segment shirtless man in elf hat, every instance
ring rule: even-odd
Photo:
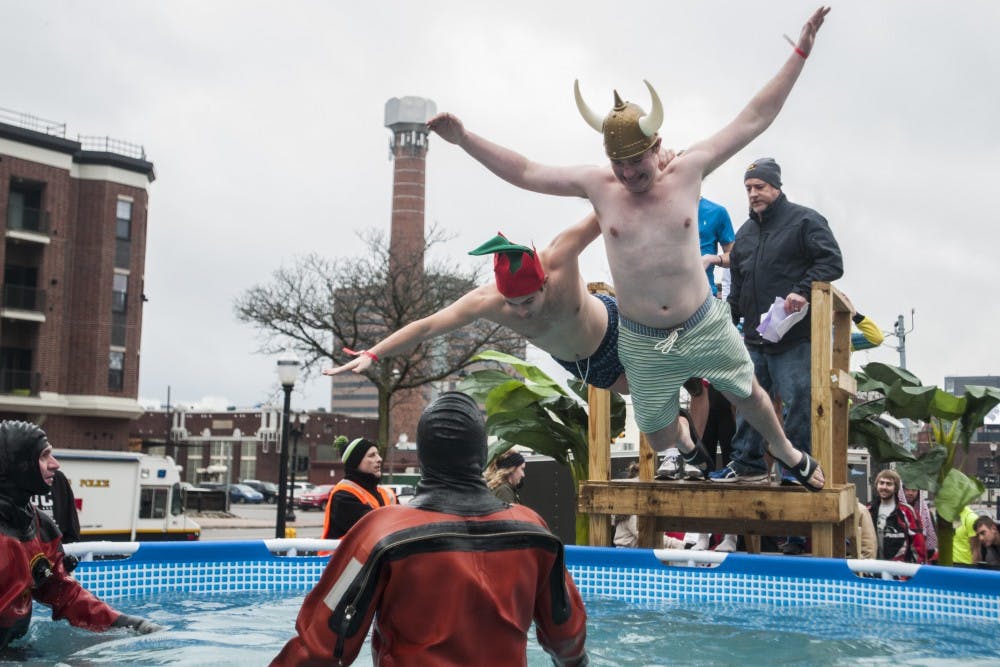
[[[563,231],[542,251],[511,243],[501,233],[472,251],[472,255],[494,254],[495,281],[472,290],[444,309],[400,329],[343,365],[322,372],[329,376],[349,370],[360,373],[380,358],[401,353],[424,341],[460,328],[480,319],[496,322],[524,336],[536,346],[550,354],[565,368],[584,382],[627,394],[627,385],[617,354],[618,313],[614,298],[589,293],[579,271],[579,254],[600,234],[596,216],[592,213],[577,224]],[[662,158],[665,165],[671,155]]]
[[[503,179],[525,189],[553,195],[586,197],[598,215],[620,311],[619,355],[628,378],[637,424],[657,452],[676,444],[688,464],[708,469],[713,466],[709,455],[677,423],[680,385],[691,376],[708,378],[768,442],[772,453],[808,490],[819,491],[825,482],[816,460],[794,448],[782,430],[767,395],[754,379],[753,365],[734,326],[726,304],[712,298],[704,277],[699,248],[697,209],[702,179],[759,135],[774,121],[810,54],[817,32],[830,9],[821,6],[808,20],[783,67],[730,123],[707,139],[693,144],[661,171],[658,167],[661,143],[658,133],[664,113],[655,89],[646,82],[653,102],[650,114],[614,95],[614,109],[603,119],[584,103],[577,84],[575,90],[578,108],[587,123],[602,134],[610,165],[558,167],[541,165],[466,130],[460,120],[450,114],[440,114],[428,122],[429,128],[451,143],[455,143]]]

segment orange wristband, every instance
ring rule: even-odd
[[[368,357],[377,363],[379,360],[378,356],[373,352],[369,350],[355,351],[349,348],[346,347],[342,348],[345,353],[355,356],[363,355]]]

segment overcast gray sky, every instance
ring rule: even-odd
[[[817,3],[665,0],[622,3],[557,1],[358,3],[336,2],[0,0],[1,107],[68,123],[68,134],[108,135],[144,145],[158,175],[151,186],[140,397],[192,402],[210,398],[244,407],[276,395],[275,360],[258,354],[255,333],[232,315],[235,296],[308,251],[351,256],[362,248],[354,230],[373,227],[388,231],[392,172],[382,111],[389,97],[424,96],[462,118],[470,129],[549,165],[604,162],[600,137],[578,117],[571,90],[575,77],[595,110],[610,107],[612,89],[648,108],[643,78],[653,82],[665,104],[664,145],[681,148],[721,128],[779,68],[790,51],[781,33],[795,37]],[[885,330],[915,308],[915,329],[907,335],[907,365],[926,383],[942,383],[946,374],[1000,374],[1000,318],[994,293],[1000,276],[993,239],[1000,160],[1000,2],[852,1],[834,3],[805,70],[782,113],[769,130],[705,181],[702,194],[726,206],[738,228],[747,215],[741,172],[757,156],[774,156],[783,168],[784,190],[791,200],[817,209],[827,217],[845,253],[845,276],[837,285]],[[522,192],[502,182],[458,149],[433,136],[428,157],[427,218],[456,236],[442,251],[471,263],[464,254],[500,229],[513,239],[541,246],[588,211],[586,202]],[[318,378],[300,384],[295,407],[328,405],[329,380]],[[585,279],[611,281],[600,241],[583,256]],[[854,365],[874,360],[899,363],[892,337],[881,350],[854,354]]]

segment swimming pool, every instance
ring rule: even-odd
[[[830,559],[567,547],[567,563],[588,606],[588,646],[594,665],[721,665],[734,664],[829,665],[883,664],[904,665],[996,665],[1000,642],[1000,573]],[[292,548],[294,554],[328,544],[313,540],[271,540],[260,542],[219,542],[141,545],[127,560],[82,562],[76,574],[85,586],[127,612],[146,616],[169,627],[169,632],[139,637],[120,631],[97,635],[52,622],[41,607],[28,635],[30,647],[18,657],[43,664],[267,664],[291,635],[302,596],[318,578],[326,559],[309,556],[276,556],[272,552]],[[854,572],[879,567],[910,576],[906,582],[859,576]],[[551,664],[533,640],[529,652],[529,664]],[[370,664],[367,648],[356,664]],[[69,545],[77,553],[88,548]]]

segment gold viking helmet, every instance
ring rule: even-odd
[[[613,160],[627,159],[640,154],[652,146],[657,138],[657,133],[663,121],[663,108],[657,93],[648,81],[644,80],[651,97],[652,111],[647,115],[642,108],[635,104],[622,101],[618,93],[614,90],[614,106],[610,113],[603,119],[590,109],[584,101],[580,92],[578,79],[574,83],[574,91],[578,110],[586,122],[597,131],[603,134],[606,153]]]

